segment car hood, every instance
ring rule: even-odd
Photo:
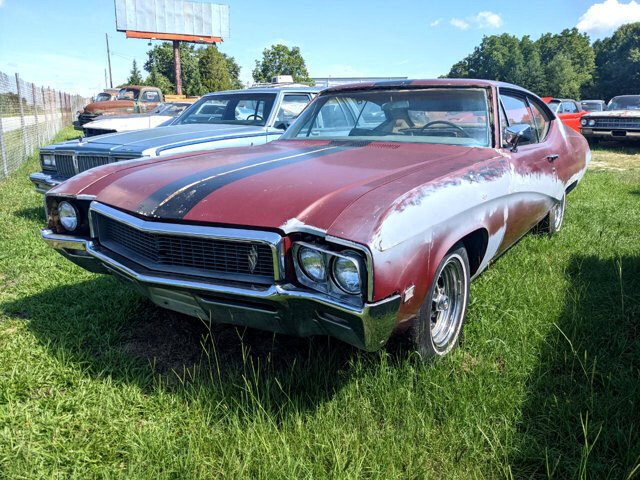
[[[128,108],[133,113],[135,106],[134,101],[130,100],[111,100],[113,101],[95,102],[91,103],[87,105],[84,109],[85,113],[99,114],[101,113],[115,111],[120,111],[125,112]]]
[[[83,128],[88,129],[102,129],[125,130],[129,130],[147,128],[158,125],[163,122],[172,118],[171,116],[157,115],[147,115],[112,116],[100,117],[98,119],[83,125]]]
[[[127,162],[123,168],[108,166],[91,170],[58,187],[52,194],[61,193],[95,195],[98,201],[141,217],[173,222],[181,221],[205,224],[222,224],[277,229],[287,232],[307,226],[326,231],[343,211],[360,197],[387,183],[397,181],[420,170],[420,182],[425,183],[447,175],[456,169],[480,160],[496,157],[496,151],[491,149],[454,146],[367,142],[339,142],[286,140],[273,142],[259,147],[237,148],[142,162]]]
[[[640,110],[614,110],[610,111],[591,112],[586,115],[592,117],[597,117],[604,118],[613,117],[636,118],[640,118]]]
[[[142,155],[147,149],[160,149],[168,147],[174,148],[180,146],[210,141],[222,140],[231,138],[265,134],[266,129],[262,127],[218,124],[194,124],[190,125],[173,125],[149,129],[102,135],[82,139],[78,141],[70,141],[55,145],[54,148],[66,150],[112,153],[129,156],[136,155]]]

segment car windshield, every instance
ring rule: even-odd
[[[594,111],[603,111],[603,104],[599,102],[581,102],[581,107],[582,105],[583,110],[591,112]]]
[[[549,108],[555,113],[558,113],[559,108],[561,104],[561,102],[559,101],[550,101],[548,104]]]
[[[175,124],[190,124],[194,123],[213,124],[229,124],[265,126],[276,99],[276,93],[267,93],[250,92],[246,93],[232,93],[211,95],[203,98],[190,107]]]
[[[99,93],[96,97],[95,101],[97,102],[108,101],[111,99],[111,95],[108,93],[106,93],[102,92],[104,93]]]
[[[417,90],[381,90],[323,94],[307,108],[281,138],[286,139],[306,138],[324,140],[374,140],[378,141],[483,146],[491,146],[487,97],[484,89],[461,88],[426,88]]]
[[[156,115],[172,116],[176,116],[186,108],[189,104],[180,104],[166,103],[162,103],[157,107],[150,112],[151,114]]]
[[[117,99],[120,100],[137,100],[140,92],[140,90],[136,89],[127,88],[123,88],[119,91]]]
[[[623,110],[627,109],[634,110],[640,110],[640,94],[635,96],[631,96],[615,97],[608,103],[607,110]]]

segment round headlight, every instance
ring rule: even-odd
[[[75,207],[66,201],[62,201],[58,206],[58,213],[60,222],[65,229],[70,232],[74,231],[78,225],[78,213]]]
[[[357,294],[361,292],[361,283],[359,265],[358,261],[356,259],[347,257],[336,257],[333,262],[333,277],[337,285],[345,292],[351,294]]]
[[[591,126],[594,126],[596,123],[595,119],[590,119],[588,123],[590,127]]]
[[[319,251],[306,247],[301,247],[298,254],[299,262],[301,268],[306,275],[312,280],[318,282],[324,282],[326,279],[326,267],[324,255]]]
[[[586,126],[587,124],[587,119],[583,118],[582,118],[580,123],[581,123],[582,126]]]

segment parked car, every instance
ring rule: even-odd
[[[96,95],[96,96],[93,100],[93,102],[101,102],[114,100],[118,97],[119,89],[104,89],[103,91]]]
[[[31,173],[30,178],[38,192],[44,193],[50,188],[77,174],[94,167],[124,160],[138,159],[183,152],[264,144],[279,137],[293,118],[301,111],[317,92],[317,89],[306,87],[280,87],[276,88],[261,88],[213,93],[203,97],[172,121],[170,125],[149,129],[103,135],[64,142],[40,149],[42,172]]]
[[[577,186],[591,156],[585,137],[560,125],[555,115],[539,97],[514,85],[482,80],[441,79],[357,84],[325,89],[278,140],[263,146],[183,154],[97,168],[62,183],[46,195],[48,226],[41,231],[43,239],[68,259],[91,271],[113,274],[162,307],[205,319],[302,336],[327,334],[368,351],[380,348],[392,334],[404,335],[415,349],[425,356],[443,356],[455,346],[463,325],[469,299],[469,283],[495,259],[535,226],[552,234],[562,228],[567,194]]]
[[[173,119],[181,113],[193,103],[181,102],[173,102],[171,103],[163,103],[149,112],[145,113],[126,115],[113,115],[96,117],[96,119],[83,125],[83,130],[85,137],[100,135],[110,133],[153,128]]]
[[[562,121],[566,125],[577,132],[580,132],[580,121],[582,116],[586,114],[579,103],[574,100],[568,99],[561,99],[549,97],[544,97],[543,99]]]
[[[582,110],[589,112],[593,112],[602,111],[606,110],[606,103],[602,100],[582,100],[580,103]]]
[[[152,110],[158,106],[163,100],[163,96],[161,91],[158,87],[140,86],[133,85],[124,87],[120,89],[117,96],[114,100],[100,101],[93,102],[84,107],[83,112],[77,112],[77,120],[73,123],[76,130],[82,130],[84,124],[94,120],[98,115],[116,115],[142,113]]]
[[[640,140],[640,95],[624,95],[615,97],[609,101],[606,111],[589,113],[582,118],[581,123],[581,133],[591,141],[608,140]]]

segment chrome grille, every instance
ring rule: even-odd
[[[78,171],[81,172],[88,170],[92,168],[110,163],[110,156],[88,155],[77,155]]]
[[[76,173],[73,161],[73,156],[69,154],[55,154],[56,168],[60,176],[65,178],[69,178],[75,175]]]
[[[595,120],[596,122],[595,127],[600,128],[623,129],[640,129],[640,118],[632,118],[613,117],[609,118],[596,118]]]
[[[98,238],[101,245],[123,256],[152,270],[207,277],[222,278],[241,281],[252,281],[258,283],[273,283],[274,275],[273,252],[269,245],[259,242],[222,240],[204,237],[146,232],[93,211]]]

